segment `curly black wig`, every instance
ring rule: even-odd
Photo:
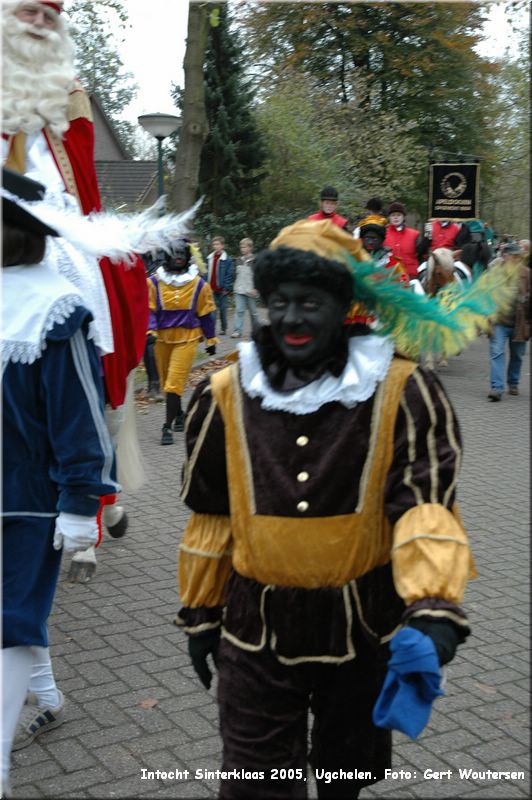
[[[327,290],[343,302],[349,303],[353,298],[353,281],[348,268],[340,262],[327,259],[313,252],[284,246],[280,246],[273,250],[264,250],[257,255],[254,265],[254,284],[264,302],[280,283],[285,282],[295,281]]]

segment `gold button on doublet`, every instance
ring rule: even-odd
[[[306,501],[300,501],[297,505],[297,510],[300,512],[306,512],[309,507],[309,503]]]
[[[309,442],[309,440],[307,436],[299,436],[296,440],[296,444],[301,447],[306,446]]]
[[[306,482],[309,478],[309,473],[305,471],[301,471],[297,476],[297,480],[300,482]]]

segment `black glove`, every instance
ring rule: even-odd
[[[206,347],[206,353],[211,356],[214,356],[216,352],[216,346],[217,345],[213,344]]]
[[[211,653],[215,666],[217,665],[217,656],[220,637],[220,628],[213,630],[195,637],[189,637],[188,644],[189,653],[192,664],[201,682],[206,689],[209,689],[212,681],[212,674],[207,661],[207,656]]]
[[[156,341],[156,337],[154,334],[150,333],[148,335],[147,333],[146,342],[149,346],[150,345],[154,344]]]
[[[418,630],[431,638],[435,646],[440,665],[442,666],[450,662],[455,657],[457,646],[465,640],[465,636],[451,620],[434,620],[426,618],[415,617],[408,620],[408,625]]]

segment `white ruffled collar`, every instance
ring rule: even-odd
[[[179,287],[183,286],[191,282],[199,273],[197,266],[192,263],[186,273],[175,273],[166,271],[161,265],[157,270],[155,274],[159,280],[168,285]]]
[[[1,339],[3,364],[9,361],[31,364],[40,357],[46,346],[46,336],[55,325],[65,322],[76,308],[85,305],[75,286],[58,273],[52,266],[42,263],[34,266],[20,266],[6,267],[2,269],[2,334]]]
[[[261,407],[267,410],[279,410],[301,415],[313,413],[326,403],[339,402],[349,408],[370,398],[376,390],[377,386],[386,376],[394,354],[394,344],[390,338],[373,334],[359,337],[352,337],[349,341],[348,357],[346,365],[341,375],[336,377],[327,372],[317,380],[292,392],[282,393],[272,389],[262,368],[255,342],[243,342],[238,345],[241,382],[243,389],[248,396],[262,398]]]

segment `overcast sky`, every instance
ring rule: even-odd
[[[125,41],[119,48],[125,66],[133,75],[139,87],[138,95],[122,116],[134,122],[139,114],[157,112],[175,114],[176,110],[171,97],[170,90],[173,82],[183,85],[183,64],[188,16],[188,0],[128,0],[125,4],[129,18],[130,28],[124,33]]]
[[[125,66],[134,76],[139,88],[137,97],[123,114],[124,118],[135,121],[139,114],[157,112],[175,114],[176,110],[171,99],[170,90],[173,81],[183,86],[182,64],[184,56],[188,14],[188,0],[127,0],[126,6],[129,17],[130,27],[125,34],[125,42],[119,47]],[[506,46],[512,42],[512,32],[505,18],[504,8],[494,2],[490,15],[490,20],[486,27],[487,41],[478,48],[482,55],[490,58],[503,56]],[[523,12],[523,25],[528,24],[528,14]]]

